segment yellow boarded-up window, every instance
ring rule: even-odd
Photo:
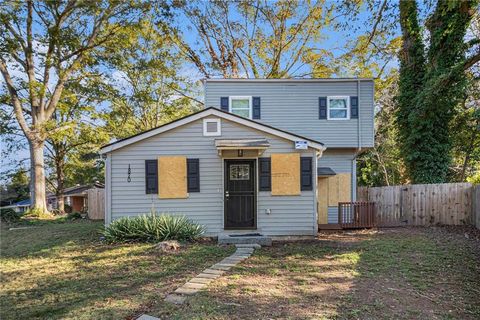
[[[338,206],[338,202],[351,202],[351,174],[347,173],[340,173],[332,177],[328,178],[328,202],[329,206]]]
[[[300,195],[300,153],[289,153],[287,154],[272,154],[271,159],[271,195]]]
[[[328,223],[328,207],[337,207],[339,202],[349,202],[352,200],[351,195],[351,173],[340,173],[331,177],[319,177],[318,180],[317,192],[318,220],[319,225]]]
[[[160,199],[187,198],[186,157],[182,156],[166,156],[158,158],[158,184],[159,188],[158,193]]]

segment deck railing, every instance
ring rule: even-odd
[[[372,202],[338,202],[338,222],[341,228],[370,228],[375,226],[375,204]]]

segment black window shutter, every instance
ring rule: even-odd
[[[221,97],[220,100],[221,110],[228,112],[229,110],[229,98],[227,97]]]
[[[158,192],[158,164],[157,160],[145,160],[145,172],[146,190],[146,194],[157,194]]]
[[[354,119],[357,119],[358,117],[358,97],[356,96],[351,96],[350,99],[350,117]]]
[[[253,112],[252,118],[255,119],[261,119],[261,98],[259,97],[253,97],[252,100],[252,114]]]
[[[301,165],[300,169],[301,173],[301,189],[302,191],[307,190],[313,190],[312,175],[312,157],[301,157]]]
[[[327,119],[327,97],[319,97],[319,119]]]
[[[271,159],[269,158],[259,158],[259,191],[271,191]]]
[[[199,163],[199,159],[187,159],[187,188],[188,192],[200,192],[200,180]]]

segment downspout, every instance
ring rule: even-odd
[[[357,102],[358,106],[357,131],[357,147],[355,151],[354,155],[351,161],[352,179],[352,201],[356,201],[357,183],[356,164],[356,160],[358,156],[362,151],[361,129],[361,125],[360,106],[361,105],[360,100],[360,81],[361,80],[357,79],[357,97],[358,101]]]

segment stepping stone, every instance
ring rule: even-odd
[[[136,319],[138,320],[160,320],[159,318],[151,316],[144,314],[142,315],[141,316]]]
[[[199,290],[197,289],[185,288],[182,286],[174,291],[174,293],[185,295],[191,295],[196,294]]]
[[[232,266],[220,265],[221,264],[216,264],[210,267],[210,268],[215,270],[219,270],[228,271],[230,270]]]
[[[236,248],[252,248],[257,249],[261,248],[261,245],[259,244],[254,243],[252,244],[235,244]]]
[[[200,274],[196,276],[196,278],[211,279],[213,280],[221,276],[218,274],[201,273]]]
[[[218,263],[225,264],[231,264],[235,265],[243,261],[245,259],[225,259],[223,260]]]
[[[215,278],[206,278],[197,276],[189,281],[189,283],[200,283],[207,284],[211,283],[214,279]]]
[[[236,253],[251,254],[253,253],[253,249],[243,248],[239,249],[236,249],[238,250],[234,252]]]
[[[204,270],[203,273],[219,275],[219,276],[225,273],[225,271],[216,269],[208,268]]]
[[[181,287],[188,289],[195,289],[200,290],[207,286],[206,285],[205,283],[199,283],[187,282]]]
[[[170,303],[179,305],[184,303],[186,301],[186,297],[174,294],[170,294],[165,298],[165,302],[166,301]]]

